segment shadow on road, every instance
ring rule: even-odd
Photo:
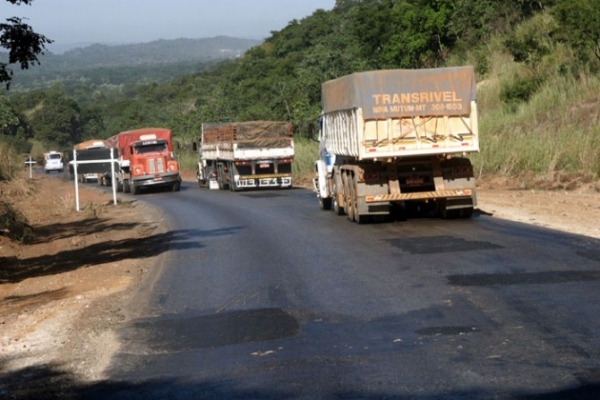
[[[10,399],[125,399],[130,400],[141,399],[286,399],[312,397],[335,399],[375,399],[418,400],[451,398],[456,399],[472,399],[495,398],[521,400],[595,400],[600,398],[600,383],[583,383],[580,387],[569,388],[556,392],[528,394],[508,391],[502,393],[486,391],[481,389],[442,392],[438,391],[394,394],[372,390],[358,391],[340,389],[316,393],[307,393],[301,385],[294,385],[285,391],[264,387],[242,388],[232,381],[206,381],[194,382],[187,380],[165,378],[133,383],[129,382],[105,381],[94,383],[81,383],[74,377],[61,371],[60,367],[55,365],[45,365],[26,368],[6,374],[0,374],[0,397]]]

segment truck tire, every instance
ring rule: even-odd
[[[131,191],[133,194],[134,195],[138,195],[140,192],[140,188],[133,183],[130,186]]]
[[[232,192],[236,192],[238,189],[235,182],[234,175],[232,167],[230,170],[229,177],[229,188]]]
[[[339,216],[341,216],[345,214],[344,208],[340,206],[339,201],[338,191],[337,188],[337,184],[334,184],[333,193],[333,205],[334,213]]]
[[[344,189],[344,193],[345,209],[347,217],[350,221],[354,221],[354,213],[352,195],[350,187],[352,182],[348,182],[351,180],[350,174],[346,171],[343,176]]]
[[[471,218],[474,210],[473,207],[468,207],[460,209],[460,217],[463,218],[467,219]]]
[[[320,209],[326,211],[331,210],[332,203],[332,199],[330,198],[323,198],[319,196],[318,198],[319,202]]]
[[[177,192],[180,191],[180,182],[177,182],[172,185],[171,189],[173,192]]]

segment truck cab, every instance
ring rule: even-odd
[[[135,194],[142,187],[146,187],[158,185],[170,185],[173,191],[178,191],[180,187],[180,179],[178,162],[174,158],[170,148],[170,144],[168,140],[159,138],[152,134],[141,136],[139,141],[132,142],[126,150],[129,154],[123,158],[122,168],[129,169],[131,189]],[[125,188],[126,191],[130,188]]]

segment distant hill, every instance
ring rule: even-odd
[[[213,38],[160,40],[144,43],[115,45],[93,44],[83,47],[70,49],[61,54],[47,53],[39,56],[40,64],[23,71],[15,67],[12,87],[16,89],[26,89],[44,87],[52,82],[63,81],[91,81],[103,74],[103,82],[109,84],[136,83],[130,79],[166,81],[184,73],[188,73],[203,69],[204,64],[211,64],[216,61],[236,58],[241,56],[249,49],[261,43],[259,40],[235,38],[223,36],[218,36]],[[130,70],[140,68],[140,74],[119,74],[119,69]],[[1,52],[0,57],[6,61],[8,55]],[[106,75],[114,77],[107,82]],[[120,75],[121,79],[113,80]],[[150,71],[160,71],[160,73],[154,73]],[[180,70],[177,65],[183,66]]]

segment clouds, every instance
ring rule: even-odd
[[[160,39],[191,38],[202,38],[223,35],[244,38],[262,39],[270,36],[270,32],[283,29],[293,19],[302,19],[320,8],[328,10],[333,8],[336,0],[101,0],[36,0],[30,5],[13,6],[7,3],[3,5],[0,18],[4,19],[12,16],[25,17],[34,30],[54,40],[57,44],[81,42],[124,43],[147,42]]]

